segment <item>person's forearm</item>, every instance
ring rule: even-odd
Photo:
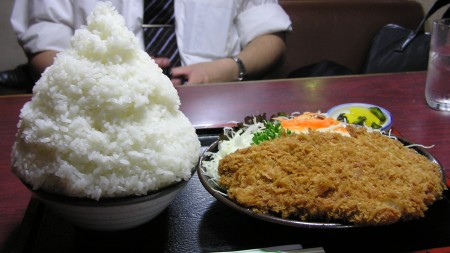
[[[284,57],[284,54],[286,50],[285,33],[278,33],[276,34],[269,34],[260,36],[256,38],[247,45],[238,56],[244,64],[247,72],[247,76],[251,79],[259,78],[265,73],[278,65]]]
[[[42,73],[48,66],[52,65],[55,57],[58,52],[56,51],[52,51],[48,50],[50,51],[44,51],[36,54],[30,57],[30,59],[31,73],[34,80],[38,80],[40,77]]]

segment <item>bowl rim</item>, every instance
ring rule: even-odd
[[[376,107],[380,109],[386,116],[386,120],[383,124],[381,129],[379,130],[387,130],[392,126],[393,120],[392,114],[386,109],[378,105],[367,103],[358,102],[354,102],[352,103],[346,103],[337,105],[332,107],[328,110],[327,111],[326,113],[330,118],[332,113],[340,109],[350,107],[362,107],[366,108],[371,107]]]

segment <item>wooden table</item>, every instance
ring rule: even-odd
[[[322,247],[328,252],[358,251],[362,252],[411,251],[432,248],[450,246],[450,205],[448,197],[432,206],[428,215],[424,219],[387,226],[345,229],[309,229],[284,226],[263,221],[234,211],[211,196],[203,187],[195,175],[185,189],[163,213],[145,225],[131,230],[111,233],[88,231],[74,227],[50,213],[39,201],[35,200],[27,190],[10,171],[10,155],[20,109],[31,96],[0,96],[0,249],[4,251],[25,252],[75,252],[87,250],[126,250],[142,248],[149,252],[200,252],[237,250],[287,244],[302,244],[304,248]],[[177,88],[182,102],[181,109],[201,133],[208,128],[232,121],[239,121],[248,115],[263,113],[270,115],[279,112],[325,111],[335,105],[350,102],[362,102],[375,104],[384,107],[393,114],[393,127],[407,140],[425,145],[435,145],[430,151],[441,163],[450,176],[450,113],[433,110],[426,106],[424,95],[425,72],[395,74],[323,78],[276,80],[183,87]]]

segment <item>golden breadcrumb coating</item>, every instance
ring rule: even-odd
[[[432,162],[412,149],[406,147],[398,141],[391,139],[376,132],[368,132],[364,129],[349,127],[351,138],[334,133],[321,133],[313,131],[308,134],[293,134],[244,149],[228,155],[221,160],[219,166],[220,184],[227,188],[228,196],[238,203],[249,208],[258,213],[279,215],[284,218],[296,218],[301,220],[332,221],[348,222],[361,225],[379,225],[395,223],[400,220],[409,220],[423,217],[429,205],[442,197],[442,192],[446,188],[438,165]]]

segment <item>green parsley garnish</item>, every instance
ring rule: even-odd
[[[291,134],[291,130],[285,130],[285,129],[281,127],[281,123],[279,122],[275,122],[275,123],[268,121],[264,121],[265,129],[259,132],[254,133],[254,135],[252,139],[254,145],[255,144],[259,144],[265,141],[271,140],[279,137],[286,134]]]

